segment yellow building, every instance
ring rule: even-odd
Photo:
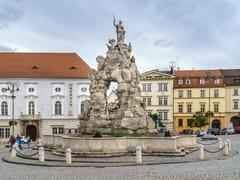
[[[185,129],[189,129],[191,124],[191,120],[195,112],[205,112],[209,110],[213,112],[214,116],[210,118],[210,122],[209,126],[204,127],[206,131],[208,127],[221,129],[227,126],[225,110],[225,97],[224,78],[220,70],[178,70],[175,75],[174,84],[174,131],[180,132]],[[194,132],[199,129],[194,128]]]
[[[150,113],[157,113],[159,116],[159,118],[162,123],[166,128],[168,130],[172,131],[173,129],[173,82],[174,76],[170,74],[161,72],[162,71],[156,70],[151,70],[153,71],[148,71],[141,74],[140,77],[140,82],[141,94],[143,101],[146,105],[146,111]]]

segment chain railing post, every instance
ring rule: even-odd
[[[204,146],[203,145],[199,145],[199,158],[200,160],[204,160]]]

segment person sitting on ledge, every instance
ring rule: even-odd
[[[171,137],[171,135],[170,131],[166,131],[164,137]]]
[[[92,137],[97,137],[98,138],[102,137],[101,133],[98,131],[96,131],[95,135]]]

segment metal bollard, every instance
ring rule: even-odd
[[[44,162],[45,158],[44,157],[44,148],[43,147],[39,147],[39,160],[40,162]]]
[[[230,153],[232,148],[231,147],[231,140],[229,139],[227,140],[228,146],[228,150]]]
[[[204,146],[203,145],[199,145],[199,158],[200,160],[204,160]]]
[[[38,139],[38,146],[41,147],[42,147],[42,139]]]
[[[139,146],[137,146],[136,149],[136,162],[137,164],[141,164],[142,162],[142,148]]]
[[[219,144],[219,148],[220,150],[223,146],[223,143],[222,138],[218,138]]]
[[[66,148],[66,164],[71,164],[72,163],[71,150],[69,147],[67,150]]]
[[[225,147],[224,150],[224,155],[227,156],[229,155],[228,142],[224,142]]]
[[[17,153],[15,149],[17,149],[17,145],[13,145],[11,153],[11,158],[15,158]]]

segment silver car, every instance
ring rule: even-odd
[[[222,135],[231,134],[235,134],[235,132],[234,128],[225,128],[221,130],[220,133]]]

